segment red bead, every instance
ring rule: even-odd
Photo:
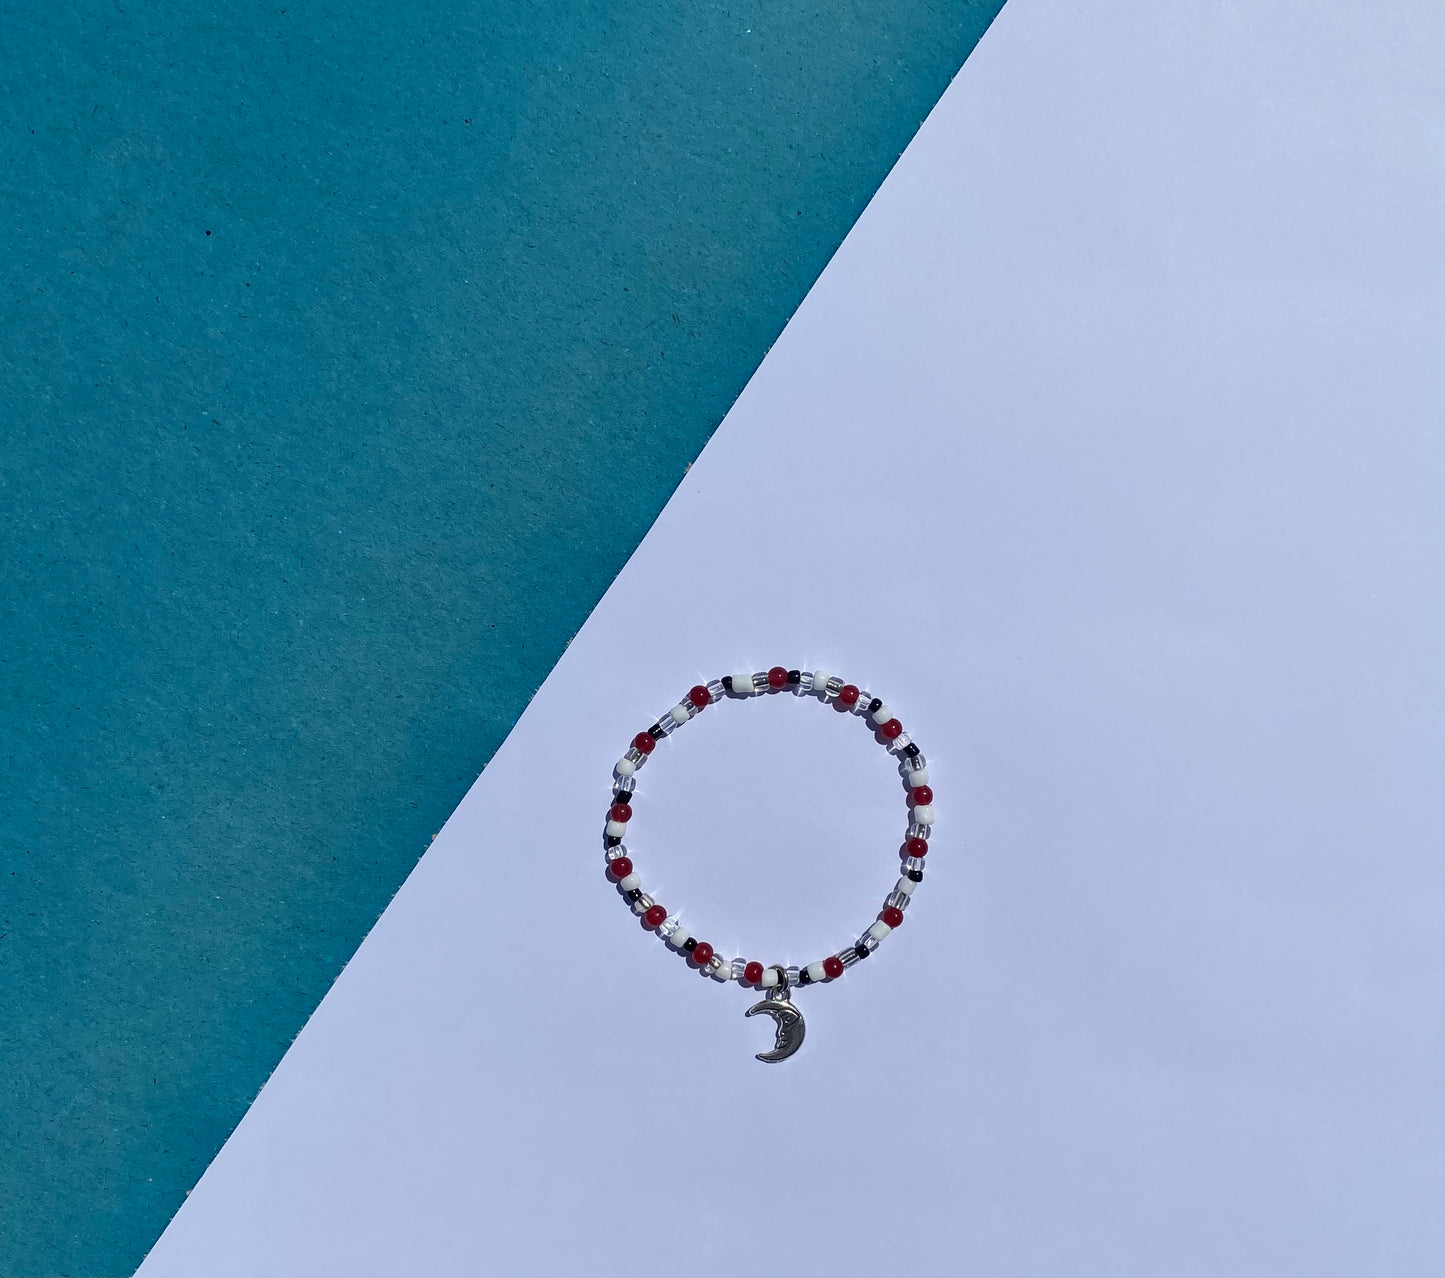
[[[932,804],[934,799],[934,794],[930,787],[926,785],[922,785],[913,789],[911,797],[911,802],[916,805],[925,805]]]
[[[831,955],[823,960],[823,966],[826,976],[831,979],[835,979],[841,976],[846,968],[843,961],[835,955]],[[856,688],[854,692],[856,698]]]
[[[901,722],[896,719],[891,719],[881,726],[881,732],[884,737],[889,740],[895,739],[902,734],[903,728]]]
[[[903,912],[896,907],[888,906],[883,909],[879,917],[889,928],[896,928],[900,926],[904,918]]]
[[[633,871],[633,864],[628,857],[624,856],[616,859],[610,863],[609,871],[618,880],[624,878]]]
[[[623,802],[613,803],[609,811],[609,820],[625,823],[631,820],[632,810],[629,804]]]
[[[653,904],[643,915],[644,921],[649,928],[657,928],[667,919],[666,909],[659,904]]]
[[[688,696],[691,703],[696,709],[702,709],[711,703],[711,696],[707,688],[702,685],[696,685],[690,689]]]
[[[773,689],[779,689],[787,686],[788,674],[786,669],[780,666],[776,666],[769,669],[767,675],[769,686]]]
[[[656,741],[649,732],[641,732],[632,740],[633,747],[644,755],[649,754],[655,749]]]
[[[906,842],[906,850],[909,857],[921,858],[927,855],[929,845],[926,840],[920,837],[911,837]]]
[[[707,964],[714,956],[714,947],[708,942],[699,942],[692,952],[691,957],[699,966]]]
[[[850,684],[845,684],[840,690],[837,696],[838,702],[845,706],[852,706],[856,704],[860,695],[860,691],[857,686]]]
[[[744,971],[744,980],[749,983],[756,984],[761,981],[764,971],[763,965],[759,962],[754,961],[746,964]]]

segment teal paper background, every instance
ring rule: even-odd
[[[136,1265],[633,548],[1001,3],[770,3],[267,6],[7,5],[0,15],[0,374],[0,762],[4,786],[0,934],[4,1080],[0,1098],[0,1269],[7,1273],[126,1273]]]

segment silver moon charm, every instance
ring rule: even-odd
[[[787,1059],[799,1049],[805,1039],[806,1027],[801,1013],[786,997],[768,998],[748,1009],[744,1016],[749,1017],[761,1013],[772,1017],[776,1026],[775,1046],[772,1050],[756,1054],[756,1059],[769,1063],[775,1063]]]

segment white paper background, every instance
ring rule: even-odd
[[[310,1023],[145,1265],[143,1273],[969,1274],[1438,1272],[1442,1235],[1441,20],[1440,6],[1010,2],[625,570]],[[931,756],[941,816],[928,876],[902,929],[835,986],[801,993],[809,1041],[785,1066],[758,1065],[767,1027],[742,1019],[750,995],[702,980],[641,932],[604,881],[598,835],[612,760],[697,678],[776,662],[840,670],[884,693]],[[855,719],[781,697],[709,710],[644,771],[632,845],[649,889],[727,953],[806,962],[856,936],[891,884],[902,809],[896,775]]]

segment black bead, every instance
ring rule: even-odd
[[[608,848],[619,846],[622,841],[620,836],[606,836],[605,843]]]
[[[802,673],[798,670],[789,670],[787,677],[787,681],[789,685],[799,685]]]
[[[873,698],[868,705],[868,713],[871,714],[875,712],[882,707],[883,703],[880,698]]]
[[[729,691],[733,691],[733,680],[731,675],[724,675],[720,681],[725,690]]]
[[[698,943],[697,938],[690,937],[683,943],[683,948],[690,953],[695,950]]]
[[[656,740],[660,740],[666,735],[659,724],[654,724],[648,729],[648,733]]]
[[[860,941],[854,948],[854,952],[859,960],[866,959],[869,955],[869,949]]]
[[[629,792],[617,791],[614,796],[614,803],[620,803],[630,806],[634,800],[635,796],[635,792]]]
[[[921,882],[923,879],[923,871],[918,869],[907,871],[907,877],[914,882]]]
[[[640,889],[628,890],[625,895],[627,900],[630,902],[634,902],[638,900],[642,894]]]
[[[800,972],[798,984],[801,986],[811,983],[812,979],[806,968],[803,968]]]
[[[917,758],[920,753],[919,747],[915,744],[910,744],[904,748],[904,753],[911,758]]]

